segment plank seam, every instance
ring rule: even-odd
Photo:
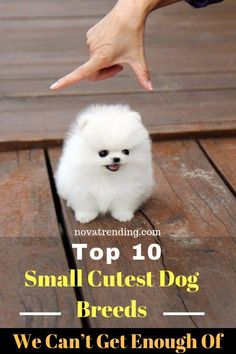
[[[149,132],[153,142],[162,141],[171,141],[180,139],[183,140],[188,140],[206,138],[232,137],[236,137],[236,121],[229,121],[235,123],[235,128],[231,128],[223,129],[219,127],[217,130],[215,126],[207,130],[198,131],[194,130],[195,124],[189,125],[191,129],[184,131],[162,131],[164,132],[151,131]],[[32,139],[16,140],[0,140],[0,152],[5,152],[10,151],[21,150],[36,149],[41,148],[41,149],[61,146],[64,138],[62,137],[57,137],[53,138],[48,138],[42,140],[41,138],[33,140]],[[172,127],[179,126],[173,124]]]
[[[180,290],[179,289],[175,283],[175,287],[177,291],[178,296],[182,304],[186,311],[187,312],[189,312],[187,305],[186,305],[183,297]],[[140,209],[140,212],[145,218],[153,229],[154,230],[156,230],[156,227],[145,213],[144,211]],[[154,239],[157,244],[162,246],[163,244],[163,243],[160,236],[156,235],[155,237],[154,235]],[[161,261],[165,270],[168,270],[166,266],[163,252],[161,252]],[[191,315],[190,314],[189,318],[192,322],[197,329],[198,327],[198,325],[197,324]],[[169,278],[168,274],[167,277],[168,278]]]
[[[6,99],[4,100],[17,99],[24,99],[33,98],[31,99],[54,97],[52,98],[69,97],[74,97],[101,96],[105,94],[108,96],[115,96],[121,94],[125,96],[132,94],[133,95],[140,95],[144,96],[152,94],[164,93],[177,92],[185,93],[194,92],[207,92],[230,91],[235,91],[236,87],[225,87],[212,87],[204,89],[205,88],[197,88],[175,89],[155,90],[149,93],[140,91],[132,91],[132,90],[124,92],[125,91],[107,92],[109,91],[95,92],[88,92],[90,93],[82,92],[78,93],[78,92],[55,94],[50,93],[48,94],[13,94],[1,95],[1,100]]]
[[[69,269],[77,269],[77,267],[73,252],[70,243],[65,221],[64,218],[60,199],[57,193],[54,178],[53,171],[50,160],[47,150],[44,150],[46,164],[50,183],[53,200],[59,227],[61,238],[63,245]],[[82,290],[82,288],[74,287],[75,296],[78,301],[84,301],[84,296]],[[83,328],[91,328],[88,318],[80,318]]]
[[[152,74],[152,78],[157,79],[165,77],[178,76],[184,77],[193,76],[203,75],[206,76],[228,74],[235,74],[236,70],[229,69],[231,70],[206,71],[208,72],[202,71],[182,72],[183,71],[177,72],[157,72],[159,73],[153,72]],[[39,77],[6,77],[0,78],[0,82],[3,81],[9,82],[10,81],[20,81],[18,80],[25,81],[36,81],[55,80],[55,76],[41,76]],[[131,76],[127,73],[123,73],[119,75],[120,80],[121,79],[130,79],[134,77],[132,76]],[[76,66],[76,62],[72,62],[64,61],[63,64],[72,65]],[[34,64],[38,64],[40,63],[36,63]]]
[[[207,151],[198,139],[196,141],[200,149],[203,153],[206,158],[210,164],[214,169],[225,185],[235,198],[236,196],[236,190],[234,187],[223,173],[208,153]]]

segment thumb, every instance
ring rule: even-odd
[[[130,65],[134,71],[140,84],[147,90],[149,91],[153,91],[154,90],[152,84],[150,77],[150,73],[145,59],[141,60],[143,61],[137,62],[137,61],[128,63],[130,64]]]
[[[92,57],[91,59],[84,64],[77,68],[73,71],[67,75],[57,81],[50,86],[50,89],[54,90],[58,90],[67,87],[84,79],[85,79],[95,72],[99,70],[101,66],[101,62],[98,58]]]

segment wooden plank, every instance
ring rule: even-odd
[[[42,288],[34,287],[30,288],[24,286],[25,272],[29,270],[36,270],[38,274],[57,275],[68,274],[68,269],[62,244],[58,233],[57,238],[37,238],[33,237],[7,238],[0,238],[0,267],[1,271],[0,284],[0,295],[1,299],[0,304],[0,327],[19,328],[46,328],[81,327],[80,321],[76,316],[76,301],[73,288]],[[18,312],[62,312],[62,315],[58,317],[38,316],[20,316]]]
[[[8,0],[0,0],[0,18],[2,19],[10,17],[42,17],[73,16],[99,16],[108,12],[115,2],[115,0],[99,0],[99,4],[96,0],[76,0],[78,1],[70,0],[59,0],[55,1],[47,0],[42,0],[36,3],[34,0],[22,0],[20,5],[17,0],[6,1]],[[157,11],[159,12],[168,13],[184,13],[188,14],[196,11],[183,2]],[[233,11],[235,8],[235,4],[234,0],[226,0],[223,4],[210,6],[200,12],[216,12],[221,13],[225,10],[229,10]]]
[[[151,223],[162,231],[162,246],[164,250],[164,261],[167,269],[171,269],[176,274],[191,274],[197,271],[200,273],[200,282],[201,290],[192,297],[185,292],[181,290],[181,296],[187,308],[193,311],[206,311],[206,317],[196,317],[195,322],[200,327],[234,327],[236,314],[235,301],[236,284],[235,279],[235,253],[236,203],[235,199],[199,148],[196,143],[189,141],[179,141],[154,144],[154,160],[156,183],[156,192],[151,200],[142,210]]]
[[[132,260],[132,247],[141,242],[146,253],[149,244],[159,242],[158,240],[146,235],[142,237],[136,238],[129,236],[122,236],[123,231],[139,233],[151,230],[151,226],[140,212],[137,212],[135,218],[130,223],[121,223],[109,217],[100,218],[86,225],[81,225],[75,221],[72,211],[67,208],[63,201],[62,206],[70,243],[86,242],[89,248],[100,246],[104,251],[106,247],[119,247],[122,257],[111,265],[107,265],[104,260],[98,261],[93,261],[86,255],[82,262],[77,260],[77,266],[82,269],[86,277],[90,271],[97,269],[101,269],[104,274],[115,274],[120,271],[125,275],[132,274],[136,275],[140,274],[144,274],[151,271],[156,278],[159,272],[164,266],[161,260],[157,261],[153,261],[147,260],[141,263]],[[183,304],[176,288],[169,289],[169,291],[155,287],[151,288],[104,288],[95,288],[88,286],[85,282],[83,290],[85,300],[90,302],[91,305],[109,305],[113,306],[118,305],[129,305],[131,299],[136,299],[138,305],[148,306],[148,318],[107,318],[105,319],[100,316],[96,318],[90,318],[91,326],[97,328],[106,326],[135,328],[144,327],[176,327],[187,326],[194,327],[192,320],[187,318],[181,319],[168,318],[163,316],[162,312],[171,307],[184,310]],[[53,149],[48,152],[54,171],[56,167],[60,151],[61,150]],[[122,235],[116,236],[89,236],[88,232],[95,232],[99,230],[102,232],[113,232],[113,230],[119,231]],[[86,234],[84,236],[74,236],[74,229]],[[171,305],[169,300],[171,297]]]
[[[140,214],[128,225],[119,224],[108,218],[98,220],[84,227],[75,222],[73,215],[63,204],[63,212],[71,242],[84,241],[89,242],[89,247],[100,245],[102,247],[118,245],[122,251],[123,259],[111,266],[106,266],[102,260],[97,267],[88,258],[83,265],[87,272],[95,267],[107,273],[122,271],[126,274],[139,274],[134,261],[130,261],[130,246],[141,242],[145,249],[151,242],[161,242],[163,253],[162,265],[155,261],[155,270],[151,261],[146,260],[141,268],[144,273],[146,269],[152,270],[156,277],[160,268],[170,270],[176,274],[190,275],[196,272],[200,272],[200,291],[192,295],[185,290],[174,288],[175,295],[168,293],[173,288],[163,289],[158,289],[158,295],[154,289],[145,289],[140,293],[134,289],[130,294],[135,294],[139,301],[144,301],[150,309],[149,326],[157,327],[161,326],[176,327],[180,324],[178,317],[170,318],[170,322],[162,323],[167,319],[161,319],[162,311],[205,311],[207,316],[190,318],[192,326],[207,327],[235,327],[235,295],[236,290],[235,273],[235,259],[234,255],[236,251],[235,241],[236,203],[234,198],[210,164],[196,143],[192,141],[156,143],[153,148],[156,183],[156,190],[150,201],[141,210],[147,218],[141,229],[149,230],[150,224],[161,231],[161,237],[157,239],[144,237],[134,240],[129,236],[128,243],[125,237],[114,238],[110,237],[93,237],[89,236],[73,237],[74,230],[119,229],[124,226],[128,229],[140,229],[140,219]],[[105,300],[107,295],[105,290],[100,289],[92,290],[88,286],[85,290],[86,298],[96,302]],[[112,289],[109,293],[110,304],[115,304],[120,299],[130,298],[129,290],[122,289],[122,293]],[[109,322],[110,326],[123,326],[138,327],[138,321],[133,322],[129,320],[125,323]],[[51,161],[55,167],[58,156],[58,151],[50,151]],[[95,327],[103,327],[102,319],[97,319],[91,322]],[[177,298],[181,299],[184,309],[177,303],[171,301]],[[146,327],[146,320],[141,320],[140,327]]]
[[[0,237],[52,237],[54,236],[58,238],[59,234],[58,226],[47,171],[43,150],[28,150],[26,151],[19,151],[0,153],[0,185],[1,203],[0,226]]]
[[[201,239],[208,237],[223,237],[227,238],[231,237],[235,237],[236,221],[236,202],[234,197],[217,174],[197,144],[193,141],[178,141],[174,142],[162,142],[154,145],[153,155],[157,188],[152,201],[143,210],[155,227],[160,227],[164,236],[167,235],[176,238],[180,237],[187,238],[194,243],[194,238]]]
[[[101,16],[108,12],[112,7],[115,3],[115,0],[99,0],[99,6],[96,1],[80,0],[58,0],[54,1],[48,0],[41,0],[40,2],[32,0],[24,0],[20,3],[16,0],[11,0],[11,2],[2,0],[0,2],[0,19],[4,19],[10,17],[24,17],[28,18],[33,17],[42,17],[75,16]]]
[[[233,191],[236,192],[236,173],[235,175],[236,167],[236,138],[226,138],[224,139],[209,139],[201,140],[200,143],[205,152],[212,162],[216,167],[222,176],[228,183]]]
[[[183,274],[188,276],[199,272],[199,292],[188,295],[185,288],[180,290],[182,299],[188,311],[205,312],[205,316],[194,316],[194,320],[198,327],[203,328],[235,328],[235,323],[236,309],[235,305],[236,283],[235,268],[236,264],[235,259],[236,250],[235,239],[223,237],[215,237],[212,233],[211,237],[206,237],[192,238],[188,236],[178,237],[163,237],[164,251],[164,259],[166,268],[172,271],[177,275]],[[170,309],[170,311],[178,311],[178,309]]]
[[[0,123],[0,141],[3,146],[8,141],[8,149],[10,141],[14,147],[15,142],[24,145],[27,141],[29,144],[37,142],[55,140],[57,141],[62,139],[71,122],[79,110],[92,102],[121,103],[128,103],[136,110],[140,111],[143,117],[143,121],[155,138],[162,138],[191,135],[202,136],[205,134],[214,133],[214,134],[235,133],[236,121],[235,110],[236,112],[236,91],[232,90],[217,90],[215,91],[164,92],[155,93],[151,94],[147,93],[140,93],[124,95],[92,95],[43,97],[35,98],[6,98],[1,100],[0,111],[1,120]]]
[[[212,73],[198,74],[194,73],[184,74],[152,74],[152,79],[155,84],[155,92],[178,91],[206,90],[227,89],[236,89],[236,72],[231,73]],[[112,93],[126,94],[129,93],[138,92],[143,93],[143,89],[134,77],[134,73],[125,71],[127,72],[116,76],[111,80],[100,81],[94,84],[88,81],[83,81],[78,85],[74,85],[62,91],[58,91],[55,95],[88,95]],[[26,97],[53,96],[53,92],[49,91],[49,87],[54,78],[49,76],[48,78],[28,79],[20,80],[16,79],[6,80],[0,80],[0,95],[3,97]]]
[[[195,73],[235,71],[236,53],[234,42],[235,23],[233,13],[229,12],[222,14],[195,12],[191,13],[187,18],[183,14],[166,16],[161,13],[157,12],[148,21],[146,40],[148,62],[152,73]],[[55,80],[87,60],[88,56],[85,37],[87,30],[96,23],[98,19],[92,18],[84,18],[56,19],[43,19],[22,21],[18,19],[12,19],[0,22],[0,27],[3,34],[0,39],[1,50],[0,73],[0,79],[46,78],[50,76]],[[203,31],[198,32],[199,22]],[[158,32],[156,27],[158,22]]]

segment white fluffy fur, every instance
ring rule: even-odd
[[[127,105],[92,105],[79,114],[65,142],[63,151],[55,177],[58,194],[67,201],[67,205],[74,210],[77,221],[84,223],[90,222],[100,214],[110,213],[116,219],[123,222],[131,220],[136,209],[151,195],[153,184],[153,176],[151,156],[151,146],[148,133],[141,121],[140,114],[131,110]],[[104,165],[111,165],[114,157],[120,158],[120,167],[118,171],[111,172]],[[108,156],[100,157],[98,153],[102,150],[109,150]],[[129,149],[129,156],[122,153],[124,149]]]

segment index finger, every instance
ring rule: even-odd
[[[50,86],[50,89],[54,90],[58,90],[67,87],[84,79],[85,79],[95,72],[101,69],[101,64],[100,60],[94,57],[90,59],[90,60],[67,75],[63,77],[54,83]]]

